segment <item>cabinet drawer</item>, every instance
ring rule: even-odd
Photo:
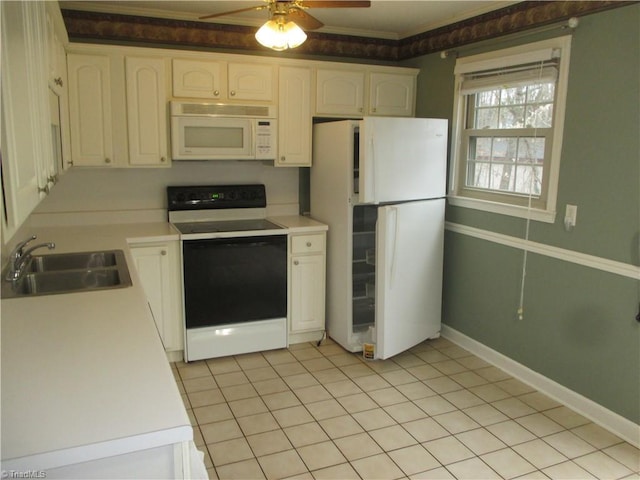
[[[314,253],[323,252],[325,247],[325,238],[324,234],[312,234],[308,235],[294,235],[291,239],[291,253],[295,254]]]

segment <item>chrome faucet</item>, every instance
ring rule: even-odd
[[[51,250],[51,249],[55,248],[55,244],[51,242],[39,244],[31,247],[25,251],[25,247],[32,241],[36,239],[36,234],[24,241],[19,243],[12,251],[9,256],[9,268],[6,277],[6,281],[17,282],[22,277],[24,268],[31,257],[31,253],[37,249],[45,247]]]

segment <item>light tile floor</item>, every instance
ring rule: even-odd
[[[210,478],[229,479],[441,479],[546,478],[599,479],[640,478],[640,451],[616,436],[443,338],[425,342],[387,361],[365,361],[360,355],[348,353],[328,338],[319,348],[315,343],[305,343],[282,349],[188,363],[174,363],[172,368],[194,428],[196,445],[204,452]]]

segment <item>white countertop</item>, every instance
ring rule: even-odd
[[[309,217],[296,215],[290,215],[288,216],[278,216],[268,217],[267,219],[288,229],[290,233],[300,233],[314,231],[324,231],[328,230],[328,226]]]
[[[125,250],[133,286],[109,290],[1,300],[1,359],[2,469],[21,471],[46,469],[193,439],[192,429],[129,253],[127,244],[155,241],[178,241],[179,234],[166,222],[151,223],[37,228],[38,241],[56,243],[55,253],[119,249]],[[326,230],[327,226],[307,217],[293,216],[269,217],[271,221],[289,229],[288,233]]]
[[[2,470],[41,470],[192,439],[192,429],[154,323],[128,251],[127,238],[178,239],[177,235],[167,223],[87,227],[37,228],[38,240],[56,242],[55,253],[111,249],[123,249],[125,253],[134,286],[109,290],[1,300]]]

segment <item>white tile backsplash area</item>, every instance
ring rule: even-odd
[[[60,180],[49,196],[42,201],[36,210],[36,214],[71,212],[97,212],[106,211],[166,209],[166,185],[203,185],[260,183],[266,186],[268,203],[275,205],[296,205],[294,214],[298,214],[298,168],[275,168],[272,162],[250,161],[189,161],[187,162],[174,162],[170,168],[73,168],[61,175]]]

